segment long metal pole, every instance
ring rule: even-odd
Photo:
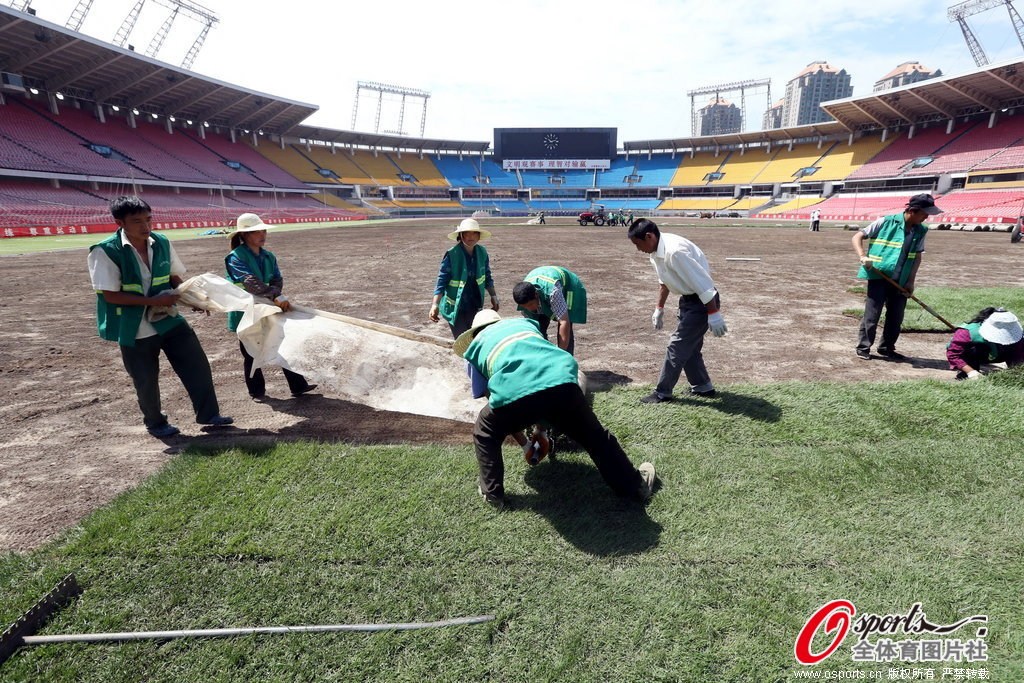
[[[84,634],[65,634],[23,637],[23,644],[30,645],[77,642],[119,642],[137,640],[157,639],[162,640],[192,637],[227,637],[249,635],[303,633],[403,631],[485,623],[494,620],[494,615],[481,615],[430,622],[316,625],[267,627],[204,629],[160,631],[94,633]]]

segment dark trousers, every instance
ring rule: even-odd
[[[883,328],[882,339],[878,347],[879,351],[893,351],[899,336],[907,302],[907,298],[893,285],[882,279],[868,279],[864,313],[859,330],[858,350],[870,351],[875,339],[877,326],[884,306],[886,314],[886,318]]]
[[[613,435],[601,425],[577,384],[570,383],[540,391],[493,410],[489,403],[481,409],[474,427],[474,440],[480,475],[480,484],[485,494],[504,496],[504,468],[501,445],[507,435],[543,420],[573,440],[587,451],[606,483],[620,496],[638,496],[643,480]]]
[[[811,222],[811,224],[810,231],[820,231],[819,229],[820,221],[818,220],[815,220]]]
[[[257,369],[253,374],[252,369],[254,359],[247,351],[241,341],[239,345],[243,358],[244,376],[249,395],[253,397],[259,397],[265,395],[265,381],[262,369]],[[309,385],[306,379],[300,374],[282,368],[290,390],[292,394],[300,393],[306,390]]]
[[[707,391],[713,388],[710,377],[705,366],[702,354],[703,341],[708,328],[708,319],[706,307],[697,295],[686,295],[679,298],[678,325],[669,342],[664,363],[656,389],[657,394],[666,397],[671,396],[681,373],[684,373],[691,387],[699,391]]]
[[[209,362],[194,331],[186,324],[179,324],[164,335],[157,335],[137,340],[132,347],[120,346],[124,367],[133,381],[146,428],[163,427],[167,422],[167,416],[162,413],[159,385],[159,355],[162,350],[174,371],[182,382],[192,402],[197,422],[203,423],[220,414]]]
[[[548,329],[552,319],[548,316],[541,314],[537,314],[532,317],[539,322],[540,329],[546,340],[548,337]],[[570,355],[574,355],[575,342],[574,328],[570,328],[570,332],[568,348],[566,350]],[[558,324],[556,320],[555,338],[554,342],[557,346],[557,332]]]
[[[481,309],[479,305],[466,305],[464,300],[456,314],[455,323],[449,323],[453,338],[457,338],[463,333],[471,328],[473,319],[477,313]]]

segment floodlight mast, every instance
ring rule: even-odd
[[[1014,7],[1011,0],[968,0],[951,6],[947,9],[947,16],[950,22],[958,22],[966,42],[977,67],[988,65],[989,60],[977,38],[966,21],[967,17],[1005,4],[1019,41],[1024,48],[1024,22]]]
[[[701,95],[714,94],[717,102],[722,93],[739,91],[741,102],[741,131],[745,129],[747,119],[745,101],[745,93],[747,89],[767,88],[767,105],[771,107],[771,79],[754,79],[702,87],[688,91],[687,95],[691,98],[691,135],[695,136],[699,135],[696,104],[696,97]]]
[[[85,18],[92,6],[94,0],[79,0],[79,1],[69,18],[66,24],[66,28],[76,32],[80,30]]]
[[[136,23],[139,15],[146,0],[137,0],[135,4],[123,21],[112,42],[120,47],[125,47],[128,38]]]
[[[374,133],[380,132],[380,121],[384,94],[393,94],[401,96],[401,104],[397,132],[404,135],[403,129],[406,100],[409,96],[423,101],[423,111],[421,116],[420,137],[424,137],[426,116],[426,105],[432,94],[428,91],[375,82],[358,81],[353,111],[351,127],[354,131],[357,123],[359,101],[362,91],[366,90],[377,93],[377,103],[375,116]]]

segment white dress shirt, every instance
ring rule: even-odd
[[[716,289],[710,274],[710,269],[706,256],[699,247],[687,239],[674,234],[661,233],[657,250],[650,255],[650,260],[656,271],[660,283],[665,285],[675,295],[698,295],[701,301],[706,304],[714,298]]]
[[[122,283],[120,269],[110,258],[102,248],[94,248],[89,253],[88,264],[91,283],[94,290],[120,292]],[[150,268],[143,262],[136,249],[132,246],[122,230],[122,246],[127,246],[137,261],[142,281],[142,290],[144,295],[148,292],[152,282],[152,274]],[[173,246],[169,243],[170,261],[170,274],[182,277],[187,273],[186,269],[176,254]],[[157,334],[156,330],[144,315],[136,335],[136,339],[146,338]],[[148,261],[152,264],[154,239],[150,236],[147,243]]]

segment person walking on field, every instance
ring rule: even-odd
[[[513,290],[513,299],[525,316],[537,320],[541,332],[546,339],[548,335],[548,328],[552,319],[557,321],[556,343],[558,347],[573,354],[575,345],[574,325],[587,323],[587,305],[586,290],[580,278],[574,273],[565,268],[554,266],[541,266],[530,271],[522,282],[518,283]]]
[[[814,208],[810,215],[810,231],[820,231],[820,210]]]
[[[440,265],[432,303],[428,316],[431,321],[437,322],[442,315],[449,325],[454,339],[469,328],[476,313],[482,309],[485,290],[490,296],[491,309],[499,311],[499,303],[490,269],[488,251],[478,242],[491,236],[491,232],[481,229],[476,219],[468,218],[463,220],[455,231],[449,233],[448,238],[459,242],[445,252]]]
[[[123,364],[134,385],[144,424],[151,435],[162,439],[176,435],[179,431],[162,411],[159,384],[159,355],[162,350],[189,394],[198,424],[220,426],[234,423],[232,418],[220,415],[209,362],[194,331],[175,309],[179,295],[173,291],[181,282],[186,270],[168,239],[152,231],[152,209],[144,200],[134,196],[121,196],[111,201],[110,210],[118,228],[112,236],[90,247],[88,262],[91,283],[96,293],[97,326],[100,338],[119,343]]]
[[[268,227],[255,213],[244,213],[237,218],[235,231],[230,238],[231,251],[225,258],[225,266],[228,279],[250,294],[270,300],[285,312],[291,308],[288,299],[282,295],[283,279],[274,254],[264,248]],[[259,402],[265,398],[265,379],[261,369],[252,371],[254,360],[240,340],[239,345],[243,359],[244,378],[250,397]],[[316,384],[309,384],[301,374],[282,368],[292,395],[296,397],[316,389]],[[229,312],[227,324],[229,330],[235,333],[242,318],[242,312]]]
[[[505,437],[541,420],[545,421],[571,438],[587,451],[606,483],[618,495],[646,502],[653,493],[656,477],[654,465],[645,462],[635,469],[617,440],[598,420],[577,383],[578,365],[574,358],[542,337],[536,321],[525,318],[503,320],[496,311],[483,310],[476,315],[469,329],[457,338],[453,346],[454,353],[463,358],[487,380],[489,402],[480,410],[473,432],[479,471],[478,490],[488,504],[499,510],[505,508],[504,469],[501,447]]]
[[[678,295],[678,325],[670,340],[661,374],[655,391],[640,400],[645,403],[657,403],[671,401],[674,388],[681,373],[685,373],[692,395],[712,398],[716,393],[702,356],[704,337],[709,328],[716,337],[724,336],[728,330],[720,310],[720,297],[712,279],[707,258],[698,246],[681,236],[661,232],[653,221],[641,217],[631,224],[627,235],[638,251],[649,254],[660,284],[659,298],[651,317],[654,330],[663,328],[664,307],[670,293]]]
[[[859,336],[856,352],[857,358],[871,360],[870,348],[874,343],[878,324],[884,307],[886,318],[877,352],[880,356],[897,361],[905,360],[905,356],[895,350],[900,333],[908,296],[899,287],[912,294],[925,249],[925,238],[929,229],[923,222],[927,217],[942,213],[930,194],[919,194],[911,197],[902,213],[886,216],[878,219],[853,235],[852,243],[861,265],[857,277],[868,280],[864,313],[859,329]],[[899,288],[884,278],[883,274],[897,283]]]

